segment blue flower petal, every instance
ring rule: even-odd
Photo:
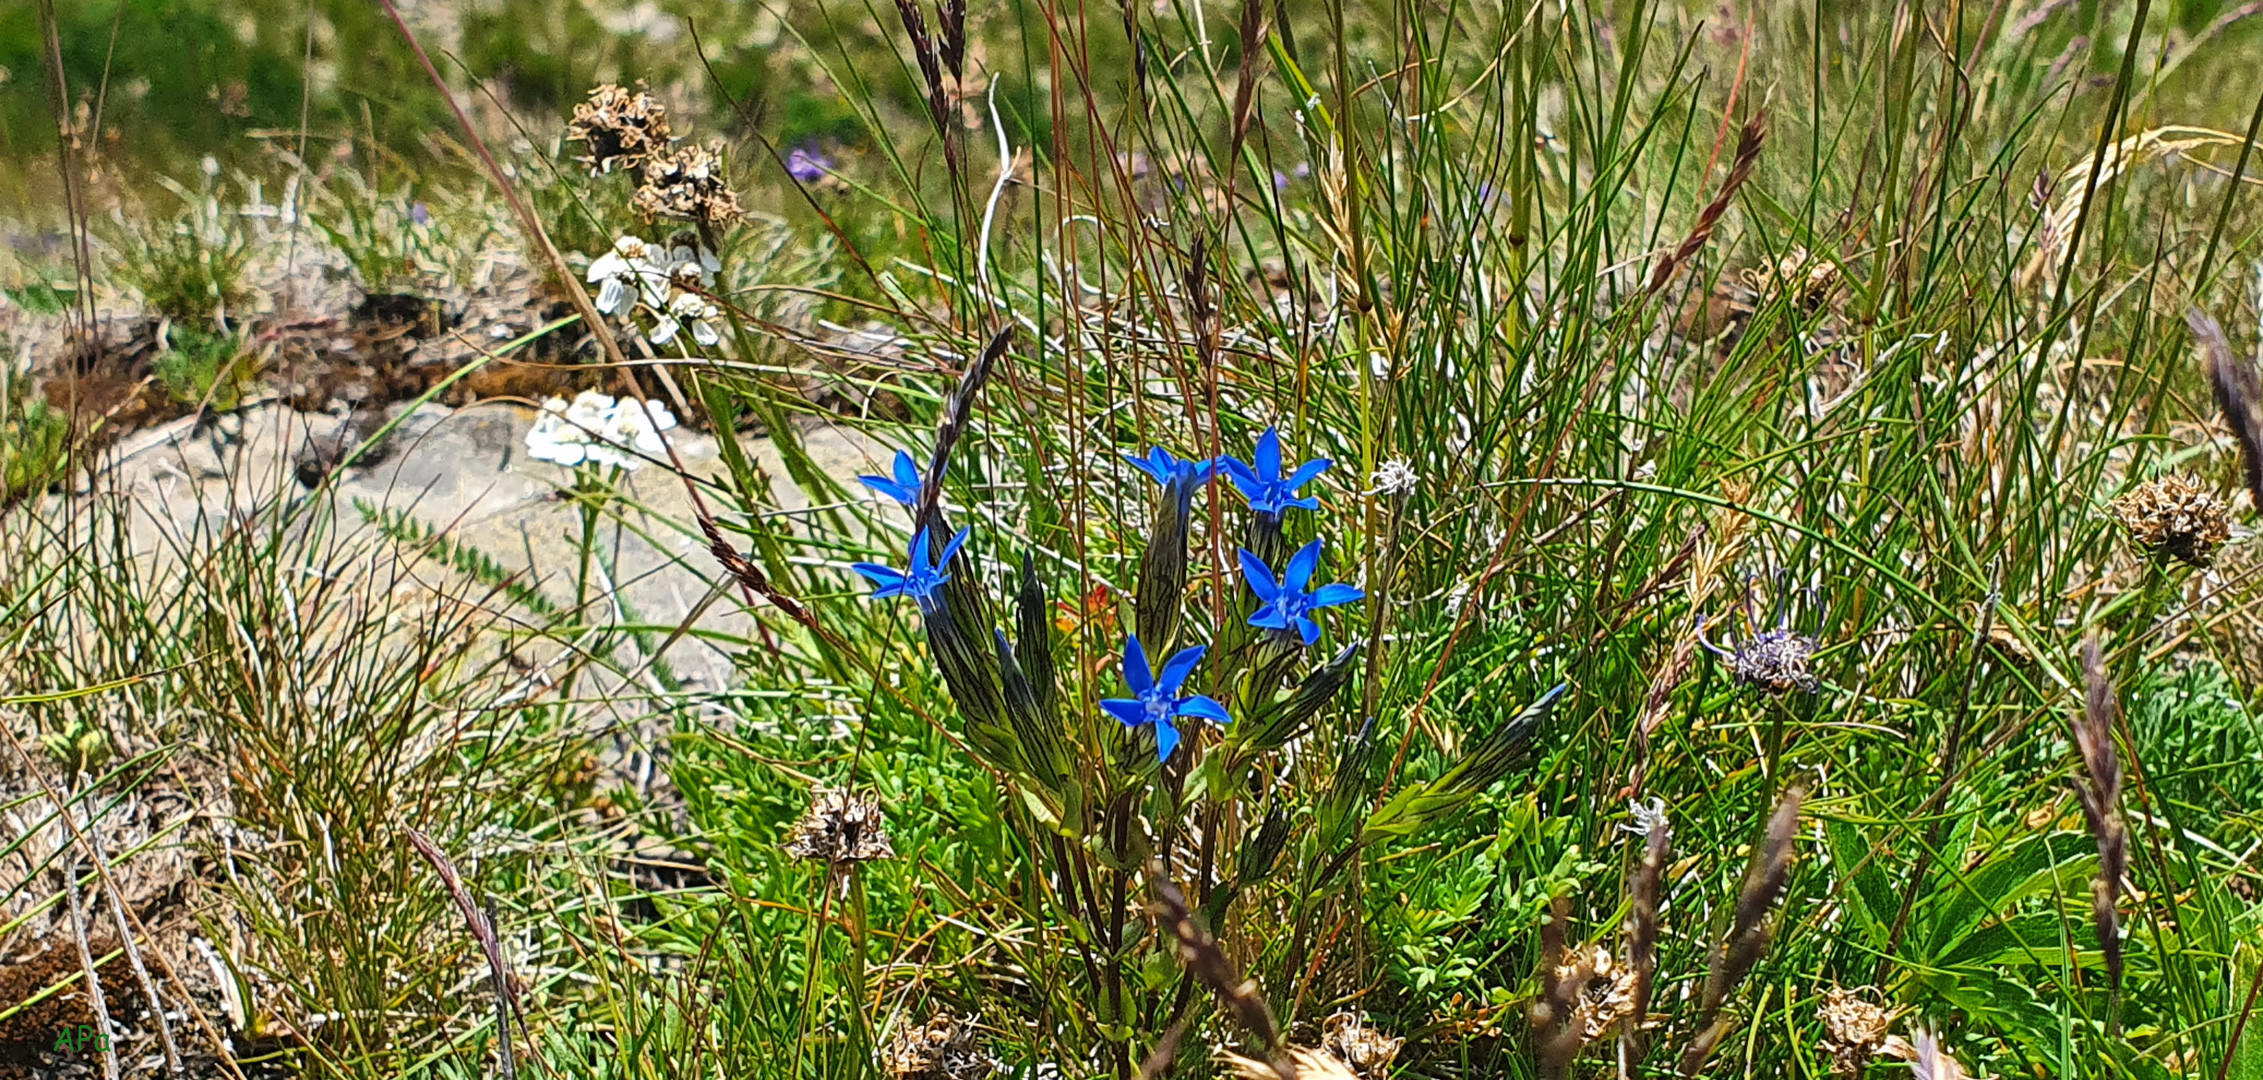
[[[1147,693],[1154,685],[1151,665],[1136,635],[1129,635],[1126,641],[1123,657],[1123,671],[1125,682],[1135,695]]]
[[[1277,428],[1270,427],[1257,439],[1252,463],[1258,476],[1270,481],[1279,479],[1281,466],[1281,450]]]
[[[971,527],[961,527],[945,546],[942,552],[931,565],[938,569],[949,564],[969,536]]]
[[[1280,509],[1285,509],[1291,507],[1299,508],[1311,511],[1319,511],[1320,503],[1316,496],[1306,496],[1297,498],[1285,498],[1280,501]]]
[[[1178,706],[1179,715],[1199,717],[1221,725],[1232,725],[1232,717],[1221,703],[1205,695],[1194,695],[1179,701]]]
[[[1206,650],[1207,646],[1197,645],[1179,651],[1168,660],[1157,677],[1156,684],[1163,692],[1175,695],[1182,684],[1201,660]]]
[[[1332,460],[1323,458],[1309,461],[1300,466],[1291,474],[1282,480],[1283,487],[1293,493],[1296,489],[1313,480],[1332,466]]]
[[[1154,725],[1157,741],[1158,762],[1167,762],[1181,739],[1174,725],[1168,720],[1161,720]]]
[[[1105,699],[1100,702],[1103,709],[1126,726],[1135,728],[1146,722],[1142,703],[1134,699]]]
[[[1364,591],[1356,587],[1338,583],[1323,586],[1312,593],[1309,606],[1314,608],[1332,606],[1356,602],[1365,599]]]
[[[1296,620],[1299,633],[1305,645],[1309,646],[1316,643],[1320,635],[1320,628],[1317,623],[1310,618],[1301,616]]]
[[[851,565],[851,569],[878,585],[884,587],[900,587],[907,579],[905,574],[892,568],[879,564],[859,562]]]
[[[1258,609],[1248,620],[1249,625],[1262,628],[1275,629],[1287,629],[1290,625],[1290,618],[1278,604],[1267,604]]]
[[[1245,578],[1251,589],[1260,599],[1269,602],[1276,599],[1282,588],[1262,559],[1246,549],[1239,549],[1239,559]]]
[[[1299,593],[1306,592],[1317,567],[1323,541],[1316,539],[1307,544],[1292,556],[1284,571],[1281,584],[1284,590]]]

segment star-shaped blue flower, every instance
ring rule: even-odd
[[[1256,512],[1278,516],[1291,506],[1317,511],[1319,504],[1317,497],[1296,497],[1296,490],[1317,477],[1333,464],[1329,459],[1316,459],[1301,464],[1284,476],[1279,436],[1276,429],[1269,428],[1257,439],[1253,462],[1246,463],[1229,455],[1217,462]]]
[[[1241,549],[1239,555],[1244,574],[1252,590],[1264,604],[1248,619],[1251,626],[1281,630],[1295,630],[1306,645],[1314,644],[1320,636],[1320,628],[1310,614],[1316,609],[1359,601],[1365,597],[1362,590],[1346,584],[1327,584],[1316,590],[1308,589],[1322,550],[1322,541],[1316,538],[1292,556],[1278,580],[1261,558],[1246,549]]]
[[[1179,695],[1180,688],[1206,652],[1206,646],[1194,646],[1179,651],[1166,662],[1159,673],[1151,673],[1149,661],[1135,634],[1126,638],[1122,675],[1134,698],[1102,700],[1101,706],[1127,727],[1154,726],[1159,761],[1167,761],[1181,739],[1175,723],[1179,717],[1194,717],[1225,725],[1233,721],[1222,704],[1206,695]]]
[[[908,507],[916,506],[923,484],[918,468],[914,460],[906,451],[898,450],[895,456],[892,469],[893,477],[874,475],[860,475],[857,479],[871,489]]]
[[[875,584],[874,599],[883,599],[898,596],[909,596],[926,608],[940,588],[951,576],[941,568],[947,566],[968,537],[970,529],[963,526],[943,547],[939,555],[929,560],[930,547],[928,531],[924,528],[915,533],[910,548],[909,567],[904,571],[873,563],[854,563],[851,568]]]
[[[1216,463],[1208,459],[1178,459],[1159,446],[1150,448],[1145,457],[1128,454],[1123,455],[1128,462],[1151,478],[1166,490],[1175,490],[1191,493],[1192,488],[1208,480],[1216,471]]]

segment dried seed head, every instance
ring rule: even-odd
[[[1818,647],[1815,639],[1787,629],[1780,628],[1758,634],[1738,644],[1730,658],[1731,673],[1739,681],[1773,695],[1780,695],[1795,689],[1812,694],[1819,682],[1811,669],[1812,658]]]
[[[710,140],[705,146],[686,146],[671,152],[655,153],[644,165],[643,182],[633,197],[633,207],[648,221],[661,218],[691,221],[719,228],[739,220],[744,214],[735,191],[730,186],[722,163],[722,140]]]
[[[883,1051],[881,1063],[884,1072],[896,1080],[984,1080],[999,1071],[1000,1062],[985,1046],[974,1023],[957,1019],[945,1014],[937,1014],[924,1025],[899,1032]]]
[[[2228,512],[2224,504],[2193,482],[2173,474],[2141,484],[2109,505],[2112,513],[2129,534],[2132,543],[2153,558],[2172,557],[2198,569],[2210,566],[2215,548],[2229,538]]]
[[[812,807],[790,830],[783,849],[793,857],[838,867],[857,862],[892,859],[896,856],[885,831],[885,819],[876,796],[856,794],[845,788],[819,788],[814,794]]]
[[[1586,979],[1574,1011],[1575,1024],[1581,1032],[1583,1041],[1593,1042],[1634,1013],[1637,975],[1631,967],[1618,965],[1606,950],[1596,946],[1585,973]]]
[[[1359,1014],[1345,1010],[1327,1017],[1323,1024],[1323,1047],[1351,1068],[1361,1078],[1383,1077],[1403,1044],[1403,1040],[1366,1025]]]
[[[1859,1076],[1869,1061],[1885,1046],[1894,1017],[1893,1013],[1863,996],[1862,992],[1833,987],[1816,1013],[1824,1028],[1821,1048],[1832,1057],[1835,1075]]]
[[[587,151],[574,159],[587,166],[593,176],[605,175],[618,168],[638,175],[651,157],[664,153],[672,138],[664,104],[644,90],[642,83],[634,93],[616,84],[607,83],[594,88],[585,102],[576,104],[568,129],[567,140],[584,143]]]
[[[1839,267],[1831,261],[1811,255],[1805,248],[1794,246],[1780,258],[1764,266],[1748,268],[1744,273],[1744,281],[1757,303],[1779,296],[1787,297],[1793,306],[1802,313],[1811,314],[1824,308],[1834,300],[1842,285]]]

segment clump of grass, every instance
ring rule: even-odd
[[[258,374],[256,358],[239,335],[210,331],[189,322],[167,326],[151,369],[168,394],[177,403],[228,413],[238,408]]]
[[[122,254],[112,269],[140,293],[147,309],[154,314],[201,329],[227,330],[231,315],[240,314],[251,297],[246,271],[254,252],[249,235],[221,204],[217,165],[209,165],[196,190],[169,179],[163,182],[181,204],[181,210],[171,218],[154,220],[122,230]]]

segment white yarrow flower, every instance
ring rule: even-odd
[[[615,466],[632,471],[644,465],[640,454],[659,454],[667,449],[660,433],[675,428],[679,422],[664,404],[621,400],[591,390],[577,396],[571,403],[557,397],[548,398],[524,441],[531,457],[569,467],[586,464]]]

